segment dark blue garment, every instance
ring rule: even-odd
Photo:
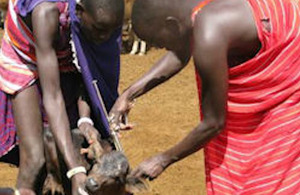
[[[103,137],[108,137],[110,133],[108,121],[106,117],[105,112],[101,105],[96,89],[92,83],[97,80],[97,86],[102,96],[107,111],[110,110],[118,96],[118,89],[120,66],[120,42],[121,28],[116,31],[108,41],[100,44],[95,44],[88,41],[84,38],[80,32],[80,24],[75,12],[75,8],[76,4],[74,0],[70,0],[69,4],[71,23],[71,31],[72,39],[74,43],[77,55],[78,62],[80,66],[82,75],[91,103],[93,114],[93,119],[96,123],[96,128],[100,130]]]

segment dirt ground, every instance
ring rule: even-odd
[[[123,132],[121,140],[126,154],[133,168],[137,166],[138,163],[147,158],[172,146],[185,136],[199,121],[198,102],[196,91],[194,68],[190,63],[184,70],[166,83],[153,90],[139,99],[129,115],[129,121],[136,124],[134,130],[127,132]],[[169,167],[159,178],[149,183],[151,188],[148,192],[141,194],[146,195],[201,195],[205,194],[205,189],[204,180],[205,182],[203,155],[201,151]],[[120,88],[120,92],[124,90],[127,86],[138,78],[149,69],[154,62],[166,52],[163,50],[151,49],[146,56],[141,56],[121,55],[122,64],[121,67]],[[15,184],[17,169],[8,165],[0,164],[0,187],[13,187]]]

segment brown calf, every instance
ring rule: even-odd
[[[146,190],[147,186],[143,180],[139,178],[130,177],[130,168],[128,160],[122,152],[112,150],[111,144],[107,141],[101,139],[100,142],[103,152],[98,158],[91,161],[86,158],[82,155],[80,155],[80,150],[84,142],[84,138],[78,129],[72,130],[73,142],[77,152],[77,158],[79,158],[88,171],[88,176],[83,190],[90,195],[124,195],[128,192],[138,192]],[[63,162],[57,157],[56,148],[51,133],[48,131],[45,137],[46,148],[49,150],[46,154],[46,159],[48,174],[46,181],[44,185],[43,194],[71,194],[71,185],[69,180],[65,176],[67,171]]]

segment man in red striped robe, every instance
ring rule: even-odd
[[[179,0],[136,0],[133,9],[132,20],[134,29],[139,36],[146,41],[168,49],[168,53],[154,65],[152,69],[130,87],[119,97],[110,114],[115,124],[125,127],[121,120],[125,114],[129,112],[133,100],[165,81],[183,69],[192,56],[194,60],[201,104],[201,123],[197,126],[179,143],[167,150],[141,163],[134,173],[138,175],[144,175],[150,178],[156,178],[167,167],[204,147],[208,194],[295,194],[300,193],[300,63],[300,5],[298,0],[195,0],[183,1]]]

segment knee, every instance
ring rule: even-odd
[[[20,188],[24,188],[33,189],[35,183],[39,177],[43,172],[45,165],[45,160],[44,156],[39,153],[34,153],[34,150],[25,155],[21,155],[20,163],[19,172],[17,183],[17,187]]]
[[[40,168],[45,164],[45,161],[44,150],[34,150],[31,152],[33,152],[30,156],[30,160],[32,164],[31,166],[33,167]]]
[[[40,155],[39,157],[32,157],[31,160],[32,165],[30,166],[33,167],[35,169],[40,169],[44,166],[45,162],[45,158],[44,155]]]
[[[45,162],[44,151],[39,148],[33,148],[28,151],[26,155],[21,155],[21,156],[20,168],[24,166],[25,168],[26,166],[26,170],[31,173],[34,174],[37,172],[44,166]]]

